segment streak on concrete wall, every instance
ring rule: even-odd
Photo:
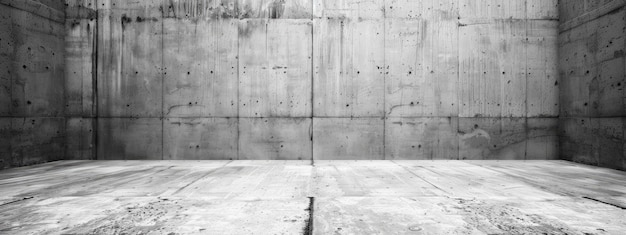
[[[566,1],[560,8],[561,20],[559,39],[559,74],[561,113],[559,126],[560,154],[561,158],[583,163],[618,169],[626,169],[626,139],[624,135],[626,126],[626,95],[624,87],[626,83],[625,71],[626,31],[626,13],[624,1],[581,1]]]

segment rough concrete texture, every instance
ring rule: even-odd
[[[561,104],[559,124],[560,155],[562,159],[618,169],[626,170],[626,147],[625,143],[626,113],[626,92],[624,88],[626,84],[625,70],[626,32],[626,18],[625,1],[581,1],[565,1],[560,8],[561,13],[559,37],[559,71],[560,75],[559,84],[561,84],[560,99]]]
[[[65,116],[66,85],[64,64],[65,7],[62,1],[42,0],[28,0],[24,1],[2,0],[0,4],[0,140],[0,169],[34,164],[63,159],[65,152],[66,123]]]
[[[68,26],[74,51],[71,70],[81,74],[69,88],[74,111],[94,115],[99,153],[116,153],[97,158],[126,159],[139,157],[155,159],[395,159],[555,159],[558,147],[555,128],[559,110],[557,72],[558,1],[416,1],[396,0],[356,1],[300,0],[296,1],[202,0],[194,1],[170,0],[130,1],[103,0],[94,5],[92,1],[77,1],[67,12],[79,20]],[[164,143],[163,151],[126,144],[118,150],[124,142]],[[129,129],[136,130],[152,140],[139,141],[134,134],[124,134]],[[204,135],[201,130],[211,130],[223,134],[226,140]],[[426,135],[419,130],[429,130],[437,135]]]
[[[144,161],[61,161],[0,172],[0,207],[0,233],[15,234],[599,234],[622,234],[626,227],[626,196],[626,172],[563,161],[345,161],[319,161],[313,166],[307,161]]]

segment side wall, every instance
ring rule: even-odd
[[[573,0],[560,2],[561,21],[559,37],[560,69],[560,83],[562,88],[560,96],[561,106],[560,130],[561,158],[587,164],[618,169],[626,170],[626,151],[624,134],[626,126],[626,98],[625,57],[626,13],[624,0],[596,1]]]
[[[65,93],[64,86],[64,25],[65,17],[63,0],[0,0],[0,169],[34,164],[62,159],[65,153],[66,121],[64,114]]]
[[[481,1],[467,0],[418,1],[396,0],[296,0],[292,1],[270,0],[159,0],[139,1],[99,0],[97,5],[97,24],[81,21],[82,35],[96,35],[95,47],[87,48],[95,57],[96,77],[86,75],[90,67],[85,57],[71,57],[85,63],[75,70],[85,73],[74,79],[83,81],[82,105],[85,116],[81,132],[88,136],[89,126],[96,126],[96,159],[558,159],[558,116],[557,49],[558,5],[556,0]],[[85,100],[94,100],[95,109],[91,110]]]

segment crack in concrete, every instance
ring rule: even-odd
[[[598,202],[604,204],[619,208],[623,210],[626,210],[626,207],[612,203],[603,201],[598,199],[585,196],[582,197],[582,198]]]
[[[306,209],[305,210],[309,212],[309,217],[307,221],[306,222],[306,226],[304,227],[303,234],[309,235],[313,234],[313,229],[314,215],[314,211],[315,197],[308,197],[309,201],[309,207]]]

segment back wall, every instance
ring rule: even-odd
[[[558,0],[479,1],[469,0],[291,0],[160,0],[138,1],[106,0],[90,1],[68,0],[68,32],[73,32],[71,48],[82,53],[68,55],[68,78],[82,85],[74,90],[81,99],[73,104],[90,111],[72,126],[81,140],[68,144],[72,159],[267,159],[276,160],[377,159],[558,159],[557,129],[559,112],[557,58]],[[95,145],[98,151],[87,151]]]

